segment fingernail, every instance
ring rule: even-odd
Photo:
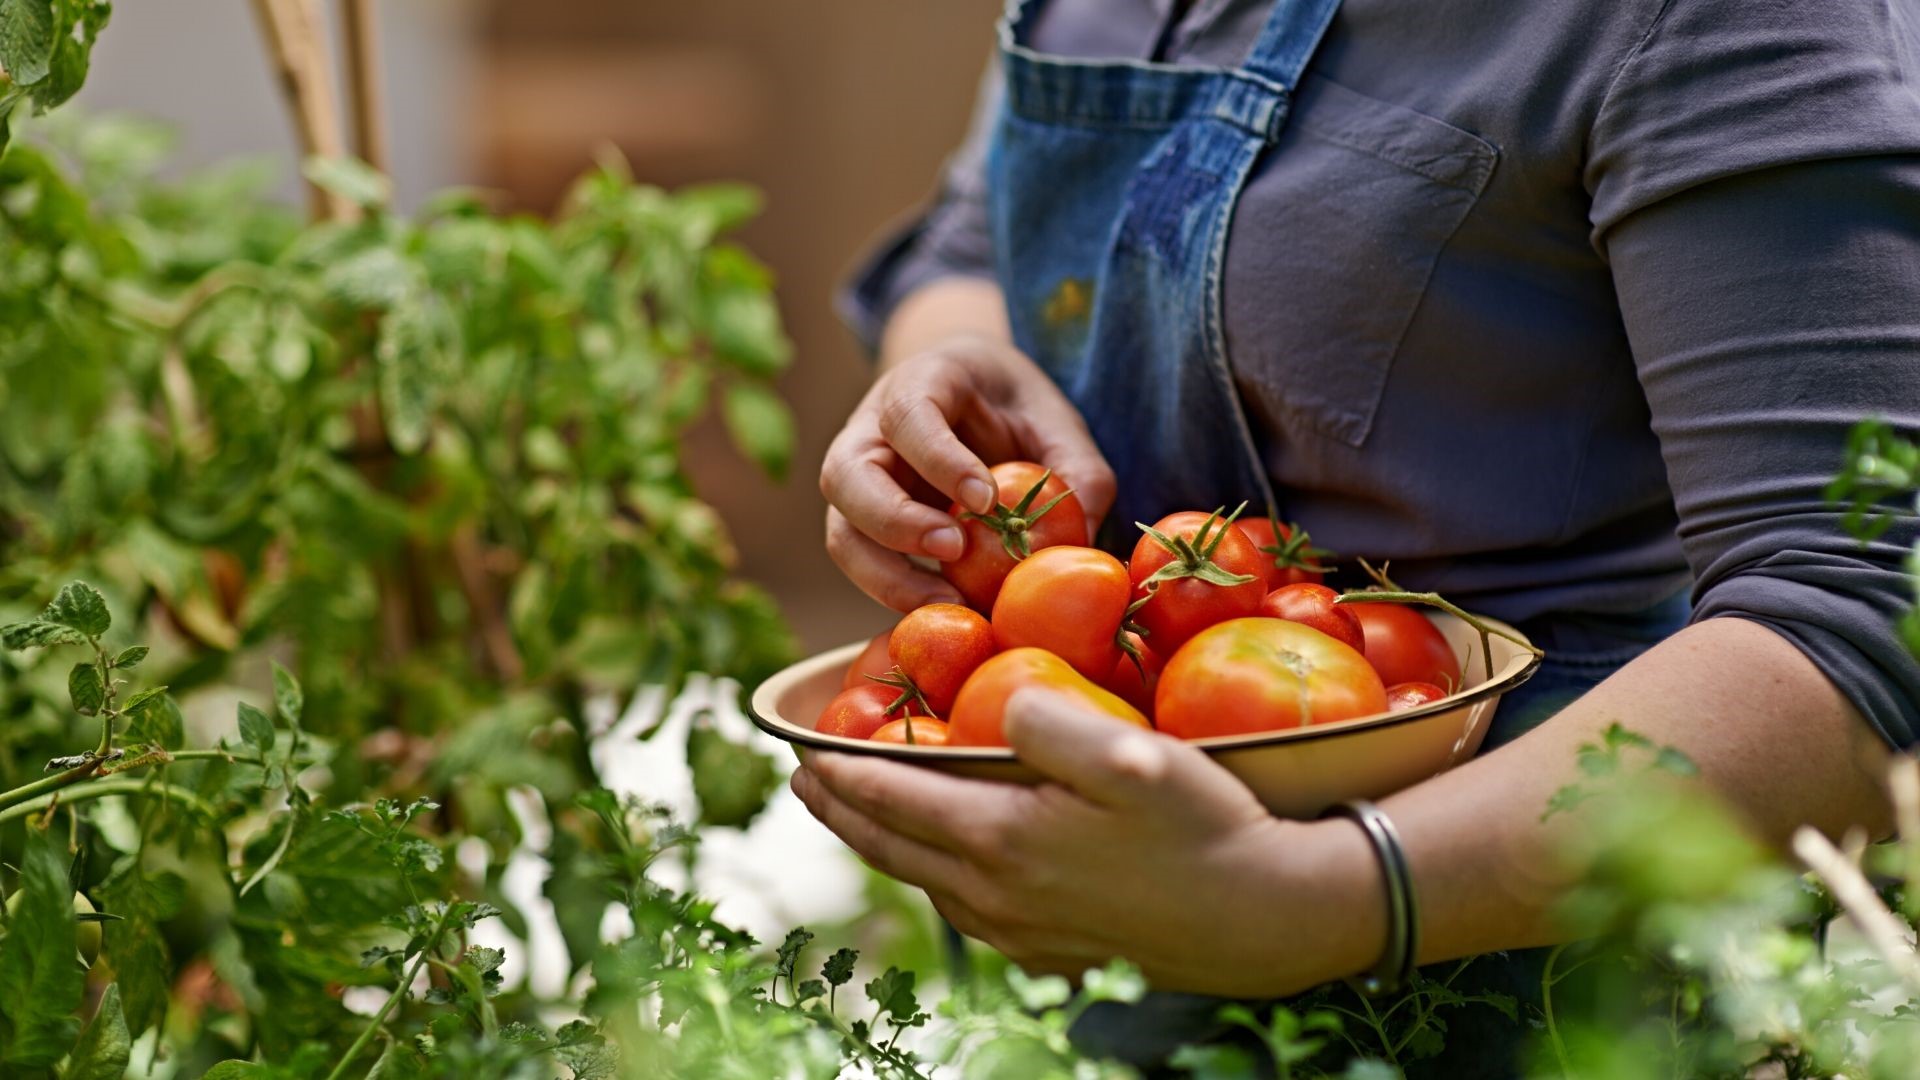
[[[923,548],[928,555],[943,561],[957,559],[964,553],[964,538],[960,529],[954,526],[943,526],[929,531],[923,539]]]
[[[993,486],[986,481],[976,478],[968,478],[959,485],[959,502],[966,508],[976,513],[986,514],[993,509],[995,494]]]

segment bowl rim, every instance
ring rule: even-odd
[[[1330,723],[1260,732],[1212,736],[1184,741],[1210,754],[1259,748],[1284,743],[1323,740],[1413,722],[1438,714],[1468,707],[1513,690],[1535,676],[1544,659],[1539,655],[1523,652],[1493,678],[1462,692],[1402,712],[1377,714]],[[804,658],[757,684],[744,701],[744,711],[757,728],[783,741],[813,749],[910,761],[1014,764],[1020,760],[1010,747],[919,747],[824,735],[790,722],[776,722],[763,716],[758,705],[765,686],[799,666],[849,662],[868,642],[864,639]],[[1530,643],[1530,639],[1502,621],[1477,615],[1483,621]],[[1453,615],[1435,611],[1422,613],[1457,621]]]

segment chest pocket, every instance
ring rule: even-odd
[[[1230,226],[1222,283],[1225,343],[1235,376],[1254,411],[1276,422],[1359,447],[1369,436],[1395,358],[1440,254],[1485,188],[1499,156],[1495,146],[1433,117],[1371,98],[1311,74],[1303,81],[1282,139],[1255,165]]]

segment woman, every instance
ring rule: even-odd
[[[1843,0],[1817,5],[1727,0],[1501,5],[1401,0],[1037,0],[1011,8],[975,127],[936,204],[861,276],[848,306],[880,354],[881,374],[828,453],[822,476],[831,553],[854,582],[892,608],[952,598],[952,590],[906,557],[954,558],[961,536],[941,511],[912,497],[921,482],[977,511],[995,501],[988,462],[1036,459],[1068,478],[1112,545],[1167,511],[1267,499],[1334,551],[1392,561],[1395,578],[1522,625],[1550,654],[1542,675],[1503,703],[1481,758],[1382,802],[1411,864],[1423,963],[1554,942],[1556,828],[1539,822],[1548,795],[1575,775],[1575,748],[1618,720],[1693,757],[1706,781],[1776,842],[1800,825],[1884,829],[1883,761],[1920,734],[1920,668],[1889,625],[1908,595],[1899,560],[1916,533],[1911,514],[1875,544],[1853,542],[1823,495],[1853,421],[1876,414],[1911,432],[1920,419],[1920,1]],[[953,778],[875,759],[813,755],[793,783],[814,813],[875,866],[925,889],[947,919],[1033,970],[1071,973],[1125,955],[1161,990],[1272,997],[1370,969],[1388,942],[1386,882],[1367,834],[1346,821],[1278,822],[1198,751],[1031,695],[1014,699],[1006,726],[1015,750],[1056,783],[1031,790]],[[1205,997],[1165,999],[1125,1026],[1136,1058],[1193,1033],[1211,1007]]]

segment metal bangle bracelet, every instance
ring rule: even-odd
[[[1418,909],[1409,864],[1393,823],[1377,806],[1365,800],[1350,800],[1333,805],[1322,814],[1322,818],[1341,817],[1354,822],[1367,836],[1379,861],[1385,881],[1387,906],[1387,942],[1380,958],[1370,971],[1349,980],[1356,990],[1369,997],[1393,993],[1405,985],[1412,976],[1418,951]]]

